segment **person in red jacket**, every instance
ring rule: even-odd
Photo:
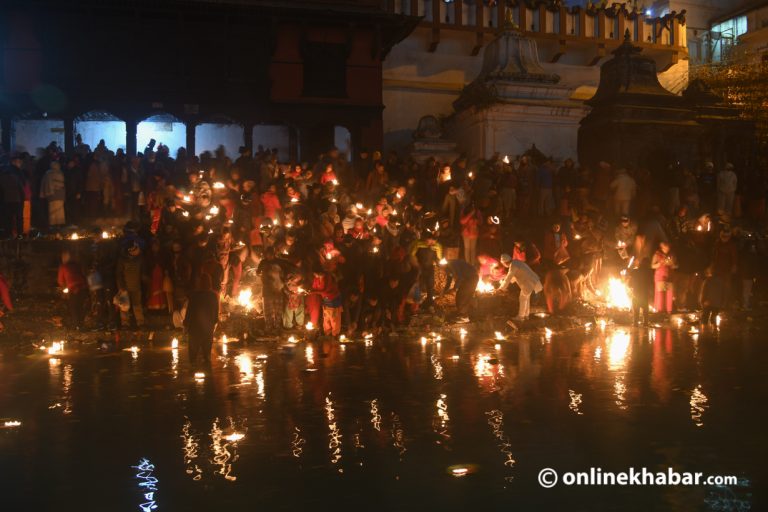
[[[88,293],[87,283],[84,275],[79,265],[72,261],[71,254],[67,249],[61,252],[61,263],[58,270],[57,283],[62,290],[67,300],[71,325],[70,327],[78,330],[82,328],[83,322],[85,315],[85,303]]]
[[[279,220],[279,215],[281,211],[282,207],[276,192],[276,185],[271,184],[268,189],[260,197],[263,208],[264,217],[270,218],[274,221]]]
[[[322,300],[323,322],[323,331],[325,335],[335,336],[339,336],[341,331],[342,297],[337,283],[331,274],[321,271],[315,271],[313,277],[312,292],[319,295]]]

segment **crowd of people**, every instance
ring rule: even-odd
[[[225,303],[247,307],[254,317],[262,317],[266,334],[312,325],[329,336],[375,334],[407,325],[414,315],[434,311],[438,296],[455,294],[448,321],[464,323],[474,315],[474,294],[519,287],[517,320],[524,321],[529,316],[531,296],[543,291],[543,303],[551,314],[563,313],[577,299],[598,295],[606,274],[613,271],[632,288],[636,321],[647,321],[649,309],[663,315],[679,309],[703,309],[707,320],[726,308],[752,308],[755,294],[764,292],[766,173],[761,169],[736,169],[726,162],[721,168],[704,161],[699,170],[676,166],[652,175],[648,170],[615,168],[606,161],[591,169],[568,159],[560,165],[535,150],[514,158],[498,155],[473,162],[462,156],[448,163],[432,158],[420,163],[395,153],[361,150],[352,161],[333,147],[310,163],[279,163],[276,150],[240,148],[239,158],[230,161],[223,150],[192,157],[182,147],[173,159],[168,147],[153,141],[136,156],[108,149],[102,141],[93,150],[78,139],[73,152],[65,153],[52,143],[38,159],[22,153],[7,154],[1,174],[3,237],[68,236],[95,224],[93,252],[77,261],[69,250],[63,252],[57,281],[69,305],[71,328],[83,328],[85,319],[94,327],[145,327],[147,312],[160,312],[174,327],[186,326],[203,355]],[[116,239],[101,234],[100,219],[127,219]]]

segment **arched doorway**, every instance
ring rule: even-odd
[[[220,146],[222,146],[226,156],[233,160],[237,158],[239,154],[239,149],[244,143],[244,129],[242,125],[237,123],[232,119],[227,117],[216,117],[199,124],[195,127],[195,151],[199,155],[206,151],[214,154]]]
[[[104,140],[106,147],[113,152],[119,149],[126,149],[127,134],[125,122],[112,114],[104,111],[91,111],[75,118],[74,125],[74,130],[75,136],[80,135],[84,144],[87,144],[92,150],[96,148],[100,140]]]
[[[27,152],[33,155],[37,155],[52,143],[63,149],[65,144],[65,123],[63,119],[48,118],[46,114],[35,113],[22,116],[13,120],[11,143],[12,150],[22,152]]]
[[[169,149],[170,156],[175,158],[179,148],[186,146],[186,124],[171,114],[163,113],[150,116],[137,124],[137,151],[144,152],[151,139],[156,141],[155,149],[160,144],[166,145]]]

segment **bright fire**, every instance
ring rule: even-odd
[[[481,280],[479,280],[476,287],[476,292],[482,294],[491,293],[495,290],[493,285],[491,283]]]
[[[626,310],[631,309],[632,303],[628,288],[624,282],[617,278],[610,278],[608,284],[608,289],[606,294],[608,307],[615,309],[619,309]]]

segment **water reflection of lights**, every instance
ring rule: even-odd
[[[702,392],[702,387],[700,384],[691,392],[690,405],[691,418],[696,426],[699,427],[703,426],[702,416],[708,407],[708,397]]]
[[[495,331],[494,334],[495,339],[498,340],[504,340],[507,338],[499,331]]]
[[[311,344],[307,344],[305,348],[305,355],[307,362],[310,366],[315,364],[314,353],[314,349]]]
[[[392,426],[391,434],[394,446],[398,452],[399,460],[402,462],[404,454],[406,453],[405,436],[400,417],[396,413],[392,412],[391,414]]]
[[[376,431],[381,431],[381,421],[382,419],[379,413],[378,402],[379,400],[375,399],[370,402],[371,423],[373,427]]]
[[[440,395],[436,402],[435,407],[436,407],[435,416],[433,420],[433,431],[441,437],[442,441],[438,440],[437,443],[438,444],[449,439],[448,428],[450,418],[448,413],[447,398],[447,394],[440,394]]]
[[[171,342],[171,348],[174,349],[178,349],[179,347],[179,340],[175,337],[174,337]]]
[[[197,372],[194,374],[194,378],[196,382],[200,383],[204,382],[206,376],[204,372]]]
[[[174,379],[178,379],[179,352],[178,348],[173,348],[171,351],[172,360],[171,361],[171,367]]]
[[[227,481],[234,481],[238,478],[232,474],[233,469],[232,465],[239,457],[231,451],[236,449],[237,442],[244,437],[243,433],[236,431],[231,432],[225,435],[220,427],[218,417],[213,422],[210,435],[211,439],[211,450],[213,455],[211,463],[219,468],[217,473],[223,476]],[[230,424],[233,422],[230,417]]]
[[[253,364],[250,355],[246,353],[241,353],[236,356],[234,361],[239,371],[240,375],[240,379],[241,383],[249,383],[253,381],[254,377]]]
[[[544,331],[544,335],[545,339],[547,342],[551,341],[551,340],[553,333],[551,329],[545,327]]]
[[[331,400],[331,394],[329,393],[325,400],[326,404],[325,407],[326,417],[329,433],[329,444],[330,460],[331,464],[336,465],[338,464],[342,457],[342,442],[341,444],[342,434],[337,424],[333,400]],[[343,468],[339,467],[338,472],[343,474]]]
[[[630,344],[630,335],[628,331],[619,329],[613,332],[608,340],[608,356],[609,366],[612,371],[620,368],[625,364]]]
[[[597,346],[595,349],[594,355],[594,359],[597,363],[598,362],[601,360],[602,354],[602,348],[601,346]]]
[[[573,390],[569,389],[569,396],[570,398],[569,409],[573,412],[578,415],[583,415],[583,413],[580,409],[582,402],[582,394],[577,393]]]
[[[301,432],[299,428],[295,426],[293,434],[292,432],[291,445],[292,453],[295,458],[300,458],[303,453],[303,447],[306,443],[306,439],[301,436]]]
[[[136,477],[139,481],[138,485],[143,497],[145,501],[139,505],[142,512],[150,512],[158,508],[155,498],[155,494],[157,490],[158,479],[153,474],[155,467],[148,459],[141,459],[138,465],[132,467],[138,471]]]
[[[503,414],[498,408],[485,413],[488,417],[488,423],[491,427],[494,438],[498,441],[497,445],[504,458],[503,464],[511,473],[511,469],[515,467],[516,461],[511,450],[512,445],[509,439],[505,434],[503,428]],[[511,474],[507,474],[504,481],[511,482],[514,478]]]
[[[132,360],[135,361],[138,359],[138,355],[140,350],[140,348],[136,346],[133,346],[129,348],[132,356]]]
[[[441,363],[438,357],[433,354],[430,358],[431,362],[433,366],[434,373],[433,375],[436,380],[443,380],[443,368]]]
[[[183,458],[185,469],[185,473],[191,476],[193,480],[200,480],[202,477],[202,470],[196,462],[199,455],[199,443],[198,436],[192,433],[191,420],[187,419],[182,427],[182,434],[181,436],[183,444],[182,448],[183,452]]]
[[[17,420],[5,420],[3,423],[3,427],[8,429],[17,428],[21,426],[22,425],[21,421]]]
[[[614,386],[615,404],[622,410],[627,410],[626,399],[626,392],[627,388],[624,382],[624,377],[621,375],[617,375],[615,379]]]

